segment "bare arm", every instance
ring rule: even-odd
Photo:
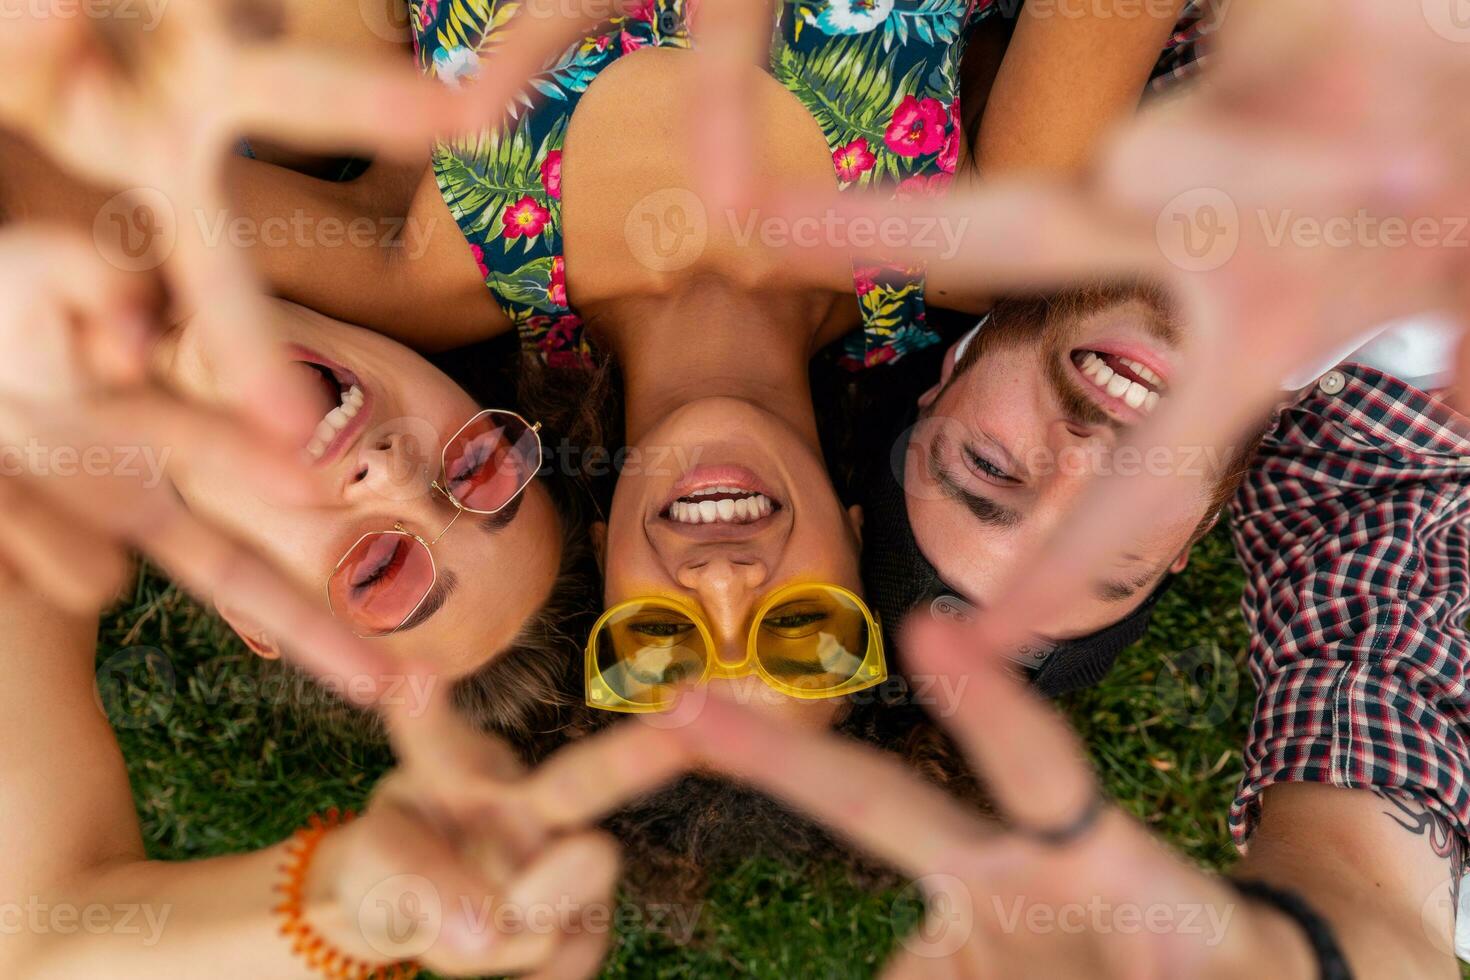
[[[0,593],[0,620],[5,626],[0,658],[7,681],[0,688],[0,714],[6,726],[0,745],[0,847],[6,855],[0,875],[0,975],[32,978],[209,976],[247,978],[312,976],[277,933],[279,922],[272,914],[283,848],[195,862],[167,863],[147,861],[121,752],[93,691],[96,620],[60,615],[36,597],[10,586]],[[322,847],[338,845],[331,835]]]
[[[1270,787],[1263,796],[1262,821],[1236,874],[1266,881],[1302,894],[1332,926],[1357,976],[1376,978],[1453,978],[1458,976],[1454,954],[1454,909],[1464,865],[1463,844],[1442,819],[1419,805],[1381,797],[1371,792],[1310,784],[1284,784]]]
[[[1105,0],[1091,4],[1047,3],[1023,6],[1008,44],[998,23],[983,25],[965,59],[963,86],[966,128],[974,140],[964,144],[954,192],[961,195],[995,179],[1066,178],[1079,173],[1093,157],[1108,130],[1134,116],[1146,84],[1184,5],[1184,0],[1139,5],[1122,0]],[[946,308],[978,314],[988,311],[998,290],[963,261],[930,260],[926,287],[933,302]],[[1059,227],[1036,232],[1038,240],[1081,231]],[[972,123],[980,105],[978,131]]]
[[[442,350],[482,340],[507,331],[511,325],[487,289],[466,241],[443,200],[433,174],[428,167],[408,191],[397,184],[383,193],[323,181],[242,157],[232,162],[231,175],[235,206],[251,239],[251,253],[271,288],[285,298],[346,322],[372,328],[420,350]]]
[[[1102,135],[1112,126],[1132,116],[1152,70],[1184,6],[1184,0],[1139,5],[1121,0],[1088,4],[1027,4],[1023,8],[990,92],[973,152],[978,170],[984,177],[1004,173],[1074,173],[1087,162]]]

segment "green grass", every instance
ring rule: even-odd
[[[183,860],[257,848],[279,841],[313,814],[330,806],[359,806],[390,761],[383,751],[300,729],[258,697],[261,675],[238,643],[216,621],[159,579],[144,576],[130,600],[107,623],[99,656],[99,684],[123,745],[150,854],[156,859]],[[1203,542],[1189,570],[1160,604],[1149,639],[1128,653],[1103,688],[1070,699],[1066,707],[1091,745],[1107,789],[1127,808],[1200,865],[1223,868],[1235,857],[1224,819],[1242,767],[1240,751],[1255,692],[1241,664],[1246,638],[1238,607],[1242,577],[1222,534]],[[644,925],[625,928],[605,972],[607,977],[872,977],[916,912],[911,893],[867,894],[830,868],[791,869],[761,860],[748,863],[721,881],[706,902],[694,942],[677,945]]]

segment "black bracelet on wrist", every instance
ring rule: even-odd
[[[1297,893],[1272,886],[1260,881],[1228,879],[1242,897],[1255,900],[1273,907],[1295,921],[1303,930],[1317,958],[1321,980],[1352,980],[1354,974],[1343,953],[1333,929],[1309,903]]]

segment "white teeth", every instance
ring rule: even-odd
[[[1134,382],[1128,384],[1128,388],[1123,397],[1126,404],[1133,409],[1141,409],[1145,403],[1149,392],[1144,386]]]
[[[1161,396],[1156,392],[1150,392],[1145,401],[1145,411],[1152,412],[1161,401]]]
[[[722,486],[693,491],[689,496],[694,497],[710,496],[722,494],[738,494],[748,492],[739,488]]]
[[[1108,394],[1114,397],[1122,397],[1133,383],[1123,376],[1115,374],[1108,382],[1106,388]]]
[[[1092,376],[1093,381],[1101,387],[1106,387],[1116,375],[1112,368],[1100,360],[1098,369]]]
[[[315,460],[320,458],[339,433],[344,430],[359,413],[365,403],[365,395],[357,385],[353,385],[342,397],[341,404],[329,411],[319,423],[306,449],[308,456]]]
[[[1140,379],[1150,385],[1159,386],[1163,383],[1159,375],[1142,363],[1126,358],[1119,358],[1120,363],[1127,367]]]
[[[773,503],[765,496],[757,495],[736,500],[728,498],[717,501],[707,499],[698,501],[688,498],[673,502],[668,509],[668,518],[674,522],[692,525],[712,523],[751,523],[771,514],[773,510]],[[709,495],[702,492],[688,495],[691,497]],[[730,492],[746,492],[738,489]]]

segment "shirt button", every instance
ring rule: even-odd
[[[1335,395],[1343,391],[1346,385],[1346,379],[1344,374],[1338,371],[1331,371],[1321,377],[1318,382],[1318,389],[1328,395]]]

